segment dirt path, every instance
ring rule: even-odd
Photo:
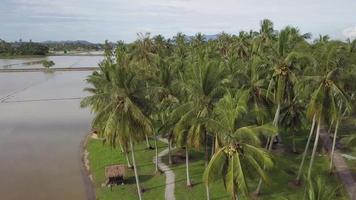
[[[351,200],[356,200],[356,182],[353,177],[353,175],[346,162],[342,155],[338,149],[335,149],[334,155],[332,159],[333,159],[334,165],[336,172],[340,178]],[[332,144],[332,142],[325,128],[321,128],[320,132],[320,136],[323,142],[324,148],[329,152],[331,152]]]
[[[158,156],[158,166],[161,171],[165,173],[166,177],[165,199],[166,200],[175,200],[174,192],[175,190],[175,175],[173,171],[164,163],[162,161],[162,157],[168,154],[169,150],[168,148],[159,153]],[[168,141],[165,139],[161,139],[159,140],[165,143],[168,144]],[[154,164],[156,161],[156,157],[154,157],[153,160]],[[174,148],[170,149],[173,150]]]

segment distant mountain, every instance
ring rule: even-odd
[[[44,41],[40,43],[45,44],[75,44],[88,45],[92,45],[96,43],[92,43],[84,40],[77,40],[73,41],[69,40],[65,40],[67,41]]]
[[[203,36],[207,39],[205,40],[216,40],[219,36],[219,34],[216,34],[212,35],[205,35]]]
[[[210,40],[216,40],[219,36],[219,34],[209,35],[205,35],[204,33],[203,37],[204,35],[205,40],[209,41]],[[194,36],[187,36],[186,39],[190,41],[190,39],[191,41],[193,37],[194,39]]]

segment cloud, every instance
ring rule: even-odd
[[[0,11],[0,37],[9,40],[16,40],[21,33],[27,33],[28,37],[34,40],[45,40],[82,39],[97,41],[103,41],[103,39],[133,41],[136,37],[136,33],[149,31],[153,34],[161,34],[169,38],[178,32],[183,32],[190,35],[200,32],[208,34],[213,34],[221,32],[237,33],[241,30],[259,29],[259,20],[266,18],[273,20],[276,30],[288,25],[298,26],[302,32],[311,32],[316,35],[321,34],[327,34],[337,38],[354,37],[355,27],[339,31],[354,24],[354,8],[356,4],[356,0],[346,0],[339,2],[336,8],[334,0],[317,0],[311,1],[307,0],[291,1],[272,0],[266,1],[254,0],[151,0],[28,0],[1,0]]]
[[[343,35],[348,38],[356,38],[356,26],[352,27],[350,27],[343,30]]]

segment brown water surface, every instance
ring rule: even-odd
[[[84,79],[91,72],[57,72],[52,74],[36,73],[6,73],[0,74],[0,199],[11,200],[27,199],[32,200],[77,200],[86,199],[85,189],[82,172],[81,153],[81,142],[90,129],[91,116],[88,110],[79,108],[80,99],[75,99],[86,95],[82,90],[85,85]]]

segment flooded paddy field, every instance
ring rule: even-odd
[[[39,68],[43,67],[41,63],[45,60],[50,60],[54,62],[56,64],[52,67],[58,68],[71,67],[96,67],[98,64],[103,58],[103,56],[99,55],[93,55],[89,56],[83,55],[76,55],[70,56],[63,55],[59,56],[51,56],[35,57],[13,58],[0,58],[0,69],[18,69],[35,68]]]
[[[0,189],[1,199],[11,200],[24,199],[34,199],[38,200],[45,199],[61,200],[66,199],[87,199],[86,191],[89,187],[85,183],[82,171],[81,152],[81,143],[90,129],[91,116],[89,110],[79,108],[80,98],[86,95],[83,91],[85,77],[92,72],[62,72],[48,73],[33,72],[29,73],[0,73]]]

